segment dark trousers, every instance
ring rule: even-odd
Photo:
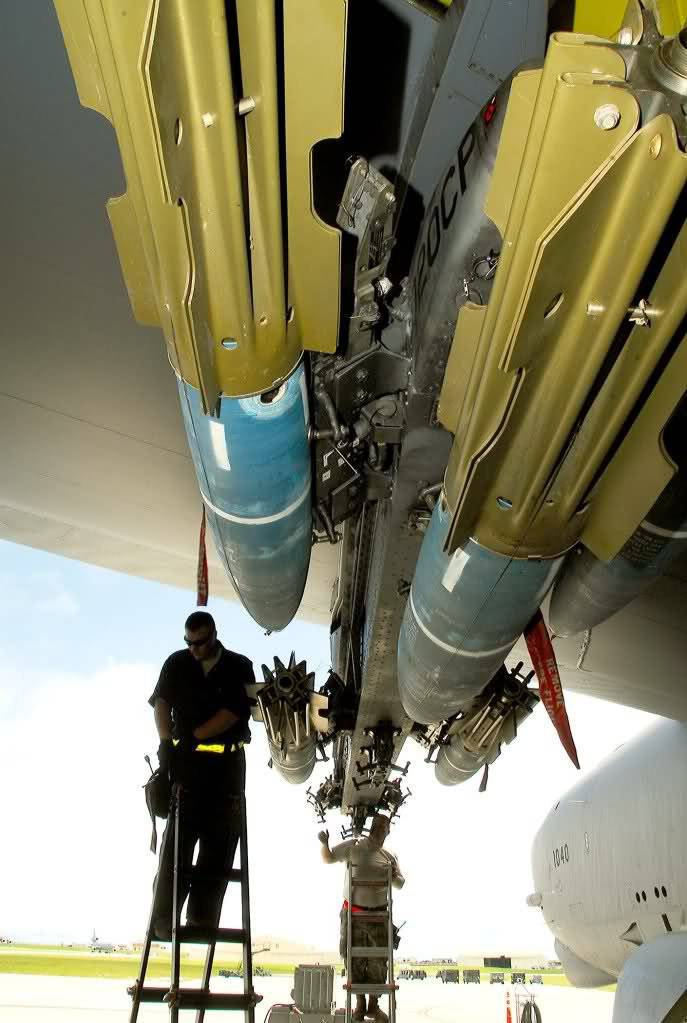
[[[216,875],[226,875],[232,867],[240,834],[240,798],[245,782],[245,762],[242,752],[235,754],[237,771],[231,776],[218,772],[214,778],[211,770],[204,770],[200,776],[187,774],[180,798],[180,850],[179,867],[181,872],[179,894],[181,907],[188,896],[187,920],[189,924],[215,927],[218,923],[227,882]],[[170,813],[163,838],[158,873],[159,877],[153,922],[155,935],[162,940],[170,940],[173,907],[174,817]],[[192,884],[188,876],[197,844],[198,848],[196,868],[199,875],[208,874],[210,878],[194,877]]]

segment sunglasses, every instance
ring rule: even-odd
[[[189,648],[196,647],[201,647],[209,642],[211,638],[211,634],[201,639],[192,640],[184,636],[184,641]]]

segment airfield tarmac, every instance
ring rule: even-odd
[[[125,982],[82,978],[3,974],[0,978],[0,1018],[3,1023],[76,1023],[80,1020],[96,1023],[127,1023],[130,1004]],[[511,1005],[515,998],[510,987],[443,984],[434,978],[421,981],[400,981],[397,1008],[398,1023],[505,1023],[505,990],[511,990]],[[584,991],[561,987],[535,988],[534,993],[542,1014],[542,1023],[578,1023],[582,1018],[587,1023],[611,1023],[613,994],[608,992]],[[264,997],[256,1011],[256,1023],[263,1023],[271,1005],[289,1002],[293,978],[289,974],[256,979],[256,988]],[[161,1005],[144,1005],[139,1014],[140,1023],[168,1018],[168,1008]],[[240,991],[242,983],[239,978],[218,978],[212,982],[216,991]],[[344,1006],[343,992],[337,992],[337,1006]],[[182,1018],[191,1018],[191,1011],[181,1013]],[[235,1013],[226,1012],[226,1017],[237,1018]],[[221,1018],[220,1012],[211,1015]]]

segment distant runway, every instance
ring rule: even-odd
[[[3,974],[0,978],[0,1018],[3,1023],[77,1023],[81,1020],[96,1023],[126,1023],[130,1005],[125,982],[92,979]],[[505,1023],[505,988],[500,986],[445,985],[435,979],[421,981],[401,981],[398,996],[398,1023],[455,1023],[458,1018],[465,1023]],[[613,995],[606,992],[582,991],[565,988],[547,987],[535,993],[542,1015],[542,1023],[578,1023],[582,1018],[587,1023],[611,1023]],[[256,979],[256,988],[264,997],[256,1012],[256,1023],[263,1023],[269,1009],[274,1003],[291,1001],[292,976],[283,975]],[[167,1006],[147,1005],[142,1007],[139,1016],[140,1023],[168,1018]],[[217,978],[216,990],[241,990],[241,980]],[[342,1007],[345,1001],[337,979],[337,1006]],[[226,1012],[226,1018],[236,1019],[236,1014]],[[222,1018],[220,1013],[212,1013],[213,1018]],[[191,1019],[191,1012],[186,1012],[182,1016]]]

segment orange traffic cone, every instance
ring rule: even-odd
[[[511,1014],[510,997],[510,992],[506,991],[506,1023],[513,1023],[512,1012]]]

